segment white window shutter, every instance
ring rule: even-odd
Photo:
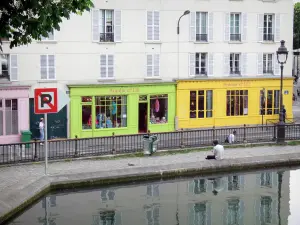
[[[147,56],[147,71],[146,76],[148,77],[152,77],[153,75],[153,55],[149,54]]]
[[[98,10],[99,16],[98,15],[99,20],[98,25],[99,23],[99,30],[98,32],[100,37],[102,33],[102,38],[103,36],[106,31],[104,26],[103,26],[105,18],[104,19],[105,14],[104,11],[106,10]],[[98,42],[100,39],[99,37],[99,39]]]
[[[107,56],[105,55],[100,55],[100,78],[106,78],[107,76]]]
[[[242,41],[247,41],[247,32],[248,18],[247,13],[242,13],[242,29],[241,27],[242,31]]]
[[[280,42],[280,34],[281,30],[280,32],[281,20],[281,15],[279,14],[275,14],[275,35],[274,33],[275,37],[275,42]]]
[[[208,74],[209,76],[213,76],[213,75],[214,71],[213,73],[214,63],[214,53],[209,53],[208,56]]]
[[[263,34],[264,18],[264,14],[258,14],[257,16],[257,20],[258,24],[257,25],[258,29],[257,33],[258,31],[257,35],[258,33],[258,42],[262,42],[263,40]]]
[[[48,78],[47,71],[48,73],[48,64],[47,66],[48,62],[47,55],[41,55],[40,58],[40,67],[41,79],[43,79],[43,80]]]
[[[258,75],[263,75],[263,53],[258,53],[257,56],[257,71]]]
[[[195,74],[195,59],[196,61],[195,53],[189,53],[189,74],[192,76],[196,75]]]
[[[229,75],[230,73],[230,54],[228,53],[224,53],[224,63],[223,67],[224,69],[223,68],[224,72],[223,70],[224,75]]]
[[[151,11],[147,11],[147,40],[153,40],[153,14],[155,14]]]
[[[48,55],[48,79],[55,79],[55,56],[53,55]]]
[[[274,75],[280,75],[280,63],[279,65],[278,61],[276,57],[276,53],[272,55],[274,56],[272,57],[273,59]]]
[[[153,22],[153,40],[158,41],[160,40],[160,12],[156,11],[154,11],[153,14],[154,21]]]
[[[95,42],[99,42],[100,40],[99,22],[99,9],[93,9],[92,12],[92,40]]]
[[[191,12],[190,15],[190,41],[194,41],[192,42],[196,41],[196,12]]]
[[[121,25],[121,11],[119,10],[115,10],[114,13],[114,41],[117,42],[121,42],[121,36],[122,38],[121,32],[122,34]]]
[[[247,53],[242,53],[242,57],[240,58],[242,58],[241,67],[241,71],[242,75],[246,75],[248,74],[247,67],[248,56]]]
[[[208,37],[209,35],[208,39],[211,43],[213,40],[213,29],[214,19],[213,21],[214,17],[214,14],[212,13],[208,13]]]
[[[10,81],[17,81],[18,79],[18,56],[16,55],[10,55]]]
[[[107,55],[107,77],[109,78],[113,78],[114,76],[114,55]]]
[[[156,77],[160,76],[160,55],[158,54],[154,54],[153,58],[154,60],[153,76]]]
[[[230,13],[225,13],[224,16],[224,41],[226,41],[226,42],[230,40]]]

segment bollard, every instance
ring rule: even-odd
[[[75,135],[75,157],[78,157],[78,137],[79,136]]]
[[[35,162],[38,158],[37,157],[37,138],[34,138],[34,160]]]
[[[112,136],[112,154],[116,154],[115,143],[115,134],[113,131]]]
[[[246,138],[246,124],[244,124],[244,133],[243,142],[246,143],[247,143]]]
[[[183,128],[179,131],[180,133],[180,148],[184,148],[185,147],[184,144],[184,140],[183,142],[184,137],[184,133]]]

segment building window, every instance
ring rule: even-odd
[[[260,218],[261,224],[272,224],[272,198],[269,196],[263,196],[261,197],[260,208]]]
[[[266,187],[272,188],[272,173],[270,172],[263,172],[265,173],[261,173],[260,176],[260,185]]]
[[[106,210],[104,211],[100,211],[99,215],[93,215],[93,225],[121,225],[122,223],[121,217],[121,213],[119,213],[113,210]]]
[[[114,42],[114,11],[112,10],[100,10],[100,42]]]
[[[207,187],[206,179],[197,179],[193,180],[193,192],[194,194],[198,194],[205,193],[206,191],[206,185]]]
[[[231,191],[239,190],[240,188],[240,181],[239,176],[235,175],[233,176],[228,176],[228,190]]]
[[[273,74],[273,54],[263,54],[263,74]]]
[[[127,96],[96,96],[95,99],[95,129],[112,128],[127,127]]]
[[[110,201],[115,200],[115,192],[110,190],[101,190],[100,192],[101,200],[105,202],[109,200]]]
[[[209,118],[213,117],[213,91],[211,90],[199,90],[197,91],[190,91],[190,118]]]
[[[152,77],[159,77],[160,75],[160,55],[158,54],[147,54],[147,77],[151,78]]]
[[[0,99],[0,135],[16,135],[19,133],[18,128],[18,100],[16,99]]]
[[[151,205],[148,205],[143,208],[145,208],[146,216],[146,224],[149,225],[160,225],[160,214],[159,209],[160,211],[159,205],[155,204]]]
[[[211,220],[211,216],[209,212],[209,207],[206,202],[198,202],[200,203],[190,204],[189,205],[189,211],[188,224],[191,225],[207,225],[211,224],[208,222]]]
[[[114,55],[100,55],[100,79],[109,79],[114,78]]]
[[[240,26],[241,22],[241,14],[239,13],[231,13],[230,16],[230,41],[241,41],[241,30]]]
[[[279,108],[280,91],[278,90],[267,90],[267,96],[265,96],[265,92],[266,91],[262,90],[260,92],[260,115],[270,115],[279,114]]]
[[[147,40],[150,41],[159,41],[160,39],[160,12],[156,11],[147,11]]]
[[[164,94],[160,95],[151,95],[150,98],[150,120],[151,124],[158,124],[167,123],[168,121],[168,96],[167,94]]]
[[[248,90],[229,90],[231,91],[227,91],[227,110],[226,115],[229,116],[239,116],[248,115]]]
[[[85,97],[81,97],[82,109],[82,129],[84,130],[88,129],[92,129],[92,115],[91,117],[92,111],[92,97],[90,96],[83,96]]]
[[[40,58],[40,67],[41,79],[44,80],[51,80],[55,79],[55,56],[53,55],[41,55]]]
[[[240,69],[240,59],[241,54],[239,53],[230,53],[230,74],[233,75],[239,75],[241,74]]]
[[[206,12],[196,12],[196,41],[205,42],[209,41],[208,40],[208,21],[208,13]]]
[[[264,18],[263,22],[264,20],[263,29],[263,41],[274,41],[274,24],[275,26],[274,21],[275,15],[273,14],[264,14]]]
[[[147,196],[152,197],[159,197],[159,185],[157,184],[153,185],[147,185]]]
[[[195,75],[207,75],[207,53],[196,53],[195,56],[196,57],[195,60]]]
[[[17,60],[17,55],[1,54],[0,55],[0,79],[2,78],[7,79],[12,81],[17,80],[18,69]]]
[[[227,217],[227,224],[240,224],[240,219],[241,215],[240,208],[240,200],[238,199],[232,199],[227,201],[228,206]]]
[[[48,32],[48,35],[46,37],[42,36],[41,39],[43,41],[53,41],[54,39],[54,31],[50,32]]]

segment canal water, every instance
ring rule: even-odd
[[[300,225],[300,192],[299,188],[300,180],[300,170],[286,170],[268,171],[252,173],[219,175],[208,177],[190,177],[173,180],[117,186],[76,191],[63,192],[56,194],[50,194],[46,196],[22,214],[8,224],[29,225],[41,224],[46,225]]]

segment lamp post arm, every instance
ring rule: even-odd
[[[179,36],[180,30],[180,26],[179,26],[181,18],[186,14],[183,14],[183,16],[182,14],[178,20],[177,29],[177,33]]]

